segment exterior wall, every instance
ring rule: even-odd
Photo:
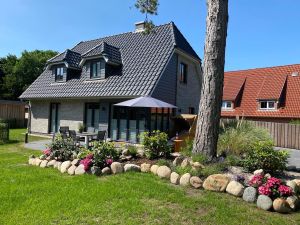
[[[178,55],[177,72],[177,85],[176,90],[177,88],[176,99],[176,105],[178,108],[177,112],[182,114],[187,113],[189,113],[189,107],[193,107],[195,109],[195,113],[199,112],[198,111],[200,99],[201,89],[201,82],[202,72],[196,68],[201,66],[199,65],[187,58],[181,55]],[[187,66],[187,83],[185,84],[180,82],[180,71],[179,66],[180,68],[180,63],[185,63]]]
[[[76,100],[70,100],[68,101],[61,101],[60,108],[60,126],[69,126],[69,129],[78,131],[78,127],[80,123],[83,123],[84,115],[84,108],[85,106],[84,101]],[[48,106],[50,104],[49,102]]]
[[[32,101],[30,102],[31,108],[31,132],[38,133],[48,133],[49,112],[50,108],[50,103],[46,101]]]

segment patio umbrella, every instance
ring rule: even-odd
[[[177,108],[177,107],[173,105],[149,96],[143,96],[133,99],[129,100],[119,103],[115,104],[115,106],[120,106],[133,107],[137,107],[154,108]]]

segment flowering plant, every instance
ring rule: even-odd
[[[84,170],[87,171],[89,170],[92,164],[93,154],[88,154],[85,158],[80,161],[80,164],[84,165]]]
[[[52,151],[48,148],[44,150],[43,149],[43,154],[47,156],[50,156],[51,152]]]
[[[254,175],[250,181],[249,180],[249,184],[250,186],[258,188],[259,187],[265,182],[265,180],[264,176],[260,175]]]
[[[106,163],[107,165],[111,165],[113,162],[113,160],[109,158],[107,160],[106,158]]]

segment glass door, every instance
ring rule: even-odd
[[[58,103],[51,103],[50,108],[50,130],[49,128],[50,133],[55,133],[59,131],[60,121],[60,117],[59,108],[60,104]]]
[[[89,132],[96,132],[99,130],[99,126],[100,108],[100,104],[98,103],[87,103],[86,106],[86,110],[85,108],[86,113],[85,122],[86,131]]]

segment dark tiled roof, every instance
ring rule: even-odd
[[[79,79],[73,79],[69,80],[65,83],[54,84],[50,70],[45,70],[20,97],[24,99],[45,98],[65,98],[88,97],[112,97],[125,96],[132,97],[145,95],[149,95],[157,82],[175,48],[179,48],[194,57],[200,59],[172,22],[168,24],[155,27],[153,32],[147,36],[142,33],[131,32],[78,43],[71,51],[82,55],[94,48],[96,52],[97,47],[102,45],[113,46],[110,50],[113,51],[108,53],[114,57],[111,58],[117,58],[120,56],[115,56],[115,49],[118,49],[121,54],[122,64],[121,74],[109,76],[107,79],[99,81],[87,81],[88,78],[82,75]],[[64,58],[63,53],[56,57],[60,60]]]
[[[62,53],[61,53],[54,57],[49,60],[48,59],[48,63],[54,63],[65,62],[67,63],[69,67],[75,68],[79,68],[79,64],[81,60],[81,54],[71,50],[67,49],[67,50]]]

